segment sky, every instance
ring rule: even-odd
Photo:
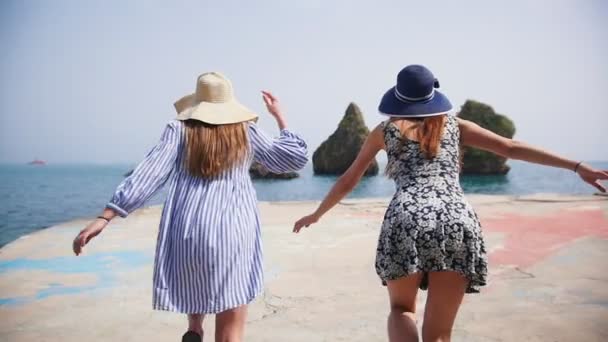
[[[194,90],[196,77],[206,71],[220,71],[232,79],[237,99],[260,114],[260,125],[270,133],[277,134],[276,126],[264,108],[259,90],[272,90],[282,102],[290,129],[304,136],[312,151],[334,131],[351,100],[362,108],[367,125],[372,127],[385,119],[376,112],[380,97],[395,83],[398,70],[409,64],[423,64],[431,69],[456,108],[469,98],[486,103],[515,122],[517,138],[575,160],[608,160],[607,141],[608,119],[608,3],[601,0],[428,1],[278,1],[184,1],[2,0],[0,8],[0,163],[23,163],[38,157],[53,163],[135,163],[157,142],[165,124],[175,116],[172,102]]]

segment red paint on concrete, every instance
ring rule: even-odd
[[[503,243],[503,248],[492,252],[489,257],[491,265],[515,265],[522,268],[529,267],[551,255],[564,246],[580,238],[591,236],[603,238],[608,238],[608,220],[601,209],[587,209],[585,210],[567,210],[556,212],[543,216],[528,216],[508,214],[501,218],[482,219],[483,230],[487,232],[499,232],[507,234]]]
[[[514,265],[521,268],[529,267],[544,259],[558,250],[580,238],[591,236],[608,239],[608,219],[601,209],[575,209],[550,212],[543,216],[535,215],[521,215],[509,213],[498,213],[499,218],[485,218],[481,215],[482,226],[484,232],[499,232],[505,234],[502,248],[491,252],[489,256],[490,266],[505,265]],[[356,218],[383,218],[384,212],[376,212],[362,211],[347,214]]]

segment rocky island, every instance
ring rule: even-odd
[[[249,173],[252,179],[291,179],[299,177],[299,175],[297,172],[277,173],[270,172],[269,170],[260,163],[254,162],[250,168]]]
[[[350,103],[346,111],[335,132],[317,148],[313,155],[313,169],[315,174],[322,175],[340,175],[344,173],[355,159],[369,133],[369,129],[365,124],[362,113],[358,106],[354,103]],[[374,159],[365,173],[366,176],[377,175],[379,170],[377,161]]]
[[[471,100],[467,100],[461,109],[458,115],[460,118],[474,122],[480,126],[506,138],[512,138],[515,133],[515,125],[509,118],[503,115],[496,113],[492,107],[483,103]],[[462,170],[463,174],[480,175],[502,175],[507,174],[510,168],[506,163],[507,159],[492,153],[468,147],[463,147],[463,153],[464,153]]]
[[[251,179],[291,179],[299,177],[299,174],[296,172],[291,172],[283,173],[279,174],[271,172],[265,167],[259,163],[255,162],[250,166],[249,172]],[[132,169],[124,174],[124,177],[128,177],[132,174],[134,170]]]

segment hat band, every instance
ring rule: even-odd
[[[431,90],[431,93],[425,96],[421,97],[413,98],[415,97],[409,97],[404,95],[399,92],[396,86],[395,85],[394,91],[395,95],[397,98],[399,100],[406,103],[411,102],[420,102],[432,99],[434,95],[434,89]]]

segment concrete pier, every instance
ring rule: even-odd
[[[490,259],[490,284],[479,294],[467,295],[457,320],[453,341],[495,341],[608,341],[608,196],[564,196],[540,194],[534,196],[518,197],[473,195],[468,197],[481,217]],[[65,223],[22,238],[0,249],[0,341],[179,341],[186,327],[185,315],[151,311],[151,275],[160,207],[138,210],[127,219],[117,219],[87,247],[83,256],[75,258],[71,251],[71,241],[87,222],[83,220]],[[373,265],[379,229],[388,199],[345,200],[317,224],[298,235],[291,233],[293,221],[316,208],[317,202],[260,203],[263,225],[265,260],[265,293],[252,304],[246,329],[246,341],[386,341],[385,320],[388,309],[388,298],[375,273]],[[213,340],[213,316],[205,319],[206,340]],[[420,291],[418,314],[421,320],[426,293]]]

